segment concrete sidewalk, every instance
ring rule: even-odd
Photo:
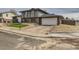
[[[52,33],[47,34],[52,37],[60,37],[73,38],[79,38],[79,33],[75,32],[69,32],[71,33],[67,32],[69,33],[65,32],[61,32],[55,33],[54,32]]]
[[[57,37],[62,38],[79,38],[79,33],[75,32],[67,32],[69,33],[64,32],[60,32],[56,33],[58,32],[54,33],[54,32],[47,34],[38,33],[34,33],[35,31],[33,33],[27,30],[26,32],[21,30],[15,30],[7,28],[5,28],[1,27],[0,30],[0,31],[5,32],[18,34],[24,35],[24,36],[37,37],[46,38],[55,37],[59,38]],[[30,28],[29,30],[31,30]]]

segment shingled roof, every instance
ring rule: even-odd
[[[50,14],[48,12],[43,10],[39,8],[30,8],[32,9],[21,11],[20,10],[21,13],[24,12],[35,10],[36,11],[40,11],[46,14]]]
[[[40,17],[64,17],[62,15],[58,15],[52,14],[45,14]]]

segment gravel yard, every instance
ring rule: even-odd
[[[77,25],[66,25],[62,24],[57,26],[42,26],[31,24],[29,24],[31,25],[27,24],[30,25],[23,28],[19,29],[21,30],[15,28],[9,27],[4,27],[4,29],[6,29],[16,31],[20,31],[26,34],[33,35],[46,35],[47,33],[56,32],[79,32],[79,26]]]
[[[53,42],[51,43],[56,42],[55,44],[48,47],[49,51],[50,49],[53,50],[51,49],[56,50],[78,50],[79,48],[79,39],[75,39],[63,38],[64,39],[60,38],[61,39],[57,38],[53,38],[55,39],[51,41]]]
[[[79,48],[79,39],[75,39],[67,38],[44,38],[44,40],[40,40],[30,39],[26,39],[24,40],[24,44],[19,47],[19,49],[30,50],[78,50]]]

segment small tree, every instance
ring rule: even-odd
[[[66,17],[67,20],[70,18]]]

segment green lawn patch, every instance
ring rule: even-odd
[[[29,26],[21,23],[12,23],[8,25],[11,27],[20,28],[26,27],[24,26]]]

